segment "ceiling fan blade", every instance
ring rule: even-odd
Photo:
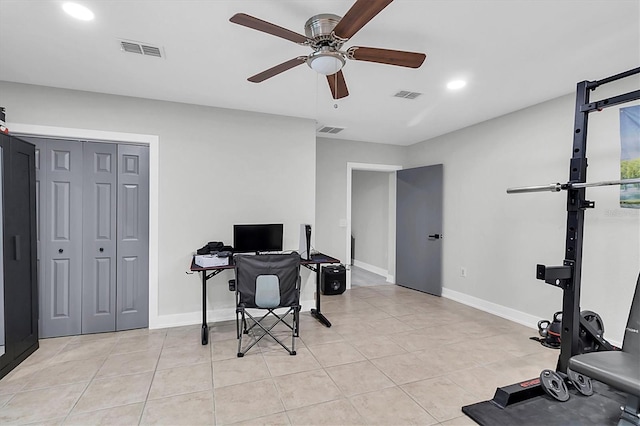
[[[237,24],[260,31],[295,42],[295,43],[304,44],[308,41],[307,37],[287,29],[268,22],[243,13],[238,13],[230,18],[230,22]]]
[[[336,73],[332,75],[327,75],[327,79],[331,92],[333,99],[340,99],[345,97],[349,95],[344,76],[341,70]]]
[[[307,57],[301,56],[282,63],[253,76],[249,77],[248,81],[252,82],[257,83],[261,82],[274,76],[306,62]]]
[[[392,65],[414,68],[419,68],[427,57],[424,53],[419,53],[403,51],[375,48],[354,46],[348,49],[347,53],[347,57],[354,60],[374,62]]]
[[[394,0],[357,0],[335,27],[334,30],[334,34],[341,39],[349,39],[381,11]]]

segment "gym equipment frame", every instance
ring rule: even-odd
[[[597,81],[583,81],[577,84],[572,157],[570,161],[569,181],[564,184],[554,184],[507,189],[507,194],[546,191],[558,192],[563,190],[567,191],[567,208],[565,258],[562,266],[553,266],[537,265],[536,278],[563,289],[561,347],[556,372],[563,380],[570,382],[568,364],[571,357],[579,354],[579,333],[581,327],[596,341],[602,350],[616,350],[598,332],[595,328],[580,316],[580,298],[585,210],[595,207],[595,202],[586,199],[586,188],[591,187],[640,183],[640,179],[614,180],[587,184],[587,155],[586,157],[588,119],[591,112],[640,99],[640,89],[595,102],[589,102],[590,93],[602,85],[635,75],[640,73],[640,67]],[[493,402],[502,407],[542,394],[540,379],[532,379],[524,382],[497,389]]]

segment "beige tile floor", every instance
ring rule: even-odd
[[[0,382],[0,424],[143,425],[149,424],[190,425],[206,424],[281,425],[474,425],[461,411],[461,406],[491,398],[496,387],[535,377],[545,368],[554,368],[558,353],[528,339],[536,331],[449,300],[435,297],[393,285],[355,287],[342,295],[322,297],[322,310],[333,324],[331,328],[324,327],[307,313],[301,314],[301,332],[296,356],[290,356],[273,342],[264,340],[243,358],[236,358],[235,322],[211,324],[210,345],[200,345],[200,325],[158,330],[140,330],[40,340],[40,349]]]

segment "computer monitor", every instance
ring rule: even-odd
[[[283,224],[235,224],[233,234],[233,241],[234,252],[240,253],[255,252],[262,252],[283,251]]]

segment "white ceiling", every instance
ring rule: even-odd
[[[640,66],[640,0],[395,0],[345,44],[422,52],[428,57],[418,70],[366,62],[349,61],[343,70],[351,96],[335,102],[331,97],[326,80],[304,64],[256,85],[246,78],[287,60],[310,53],[310,49],[227,21],[234,13],[243,12],[303,34],[305,20],[318,13],[345,14],[354,0],[253,0],[76,0],[96,13],[92,22],[77,21],[63,13],[59,0],[0,0],[0,80],[236,109],[315,119],[319,125],[346,127],[338,138],[403,145],[415,143],[575,91],[577,81],[595,80]],[[143,42],[163,47],[166,57],[161,59],[120,52],[119,39]],[[469,81],[465,89],[453,93],[445,88],[447,81],[460,77]],[[392,96],[400,89],[424,93],[414,101]]]

